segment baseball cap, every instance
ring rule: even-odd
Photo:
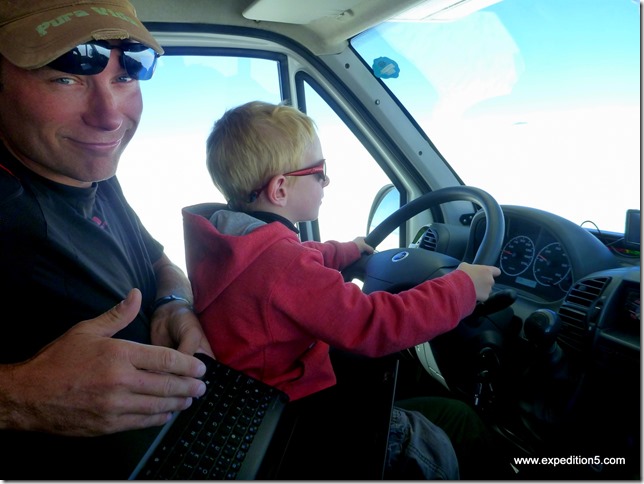
[[[162,48],[137,17],[134,6],[127,0],[0,0],[0,54],[16,66],[26,69],[35,69],[43,66],[80,44],[94,40],[126,39],[142,43],[156,51],[160,56],[164,52]]]

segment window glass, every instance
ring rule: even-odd
[[[121,159],[118,171],[118,177],[128,200],[153,236],[162,243],[170,259],[185,269],[185,261],[181,209],[186,206],[204,202],[226,202],[213,184],[205,166],[205,152],[206,140],[215,121],[228,109],[252,100],[260,100],[277,103],[281,100],[277,61],[237,57],[164,55],[161,59],[152,80],[140,82],[144,104],[143,116],[137,132]]]
[[[493,195],[499,203],[531,206],[556,213],[580,225],[590,219],[589,228],[596,226],[603,231],[624,232],[626,210],[640,207],[640,3],[633,0],[472,0],[433,14],[434,1],[423,3],[424,13],[416,10],[354,38],[352,45],[374,72],[401,101],[465,184],[480,187]],[[485,7],[471,13],[477,5]]]
[[[309,84],[305,83],[306,112],[316,122],[324,156],[327,161],[327,173],[330,178],[330,184],[326,187],[319,215],[320,236],[323,241],[328,240],[349,241],[358,236],[367,236],[367,223],[371,206],[378,192],[383,186],[391,183],[387,176],[362,144],[329,105]],[[378,246],[379,251],[387,248],[385,242],[392,243],[389,239]],[[393,242],[397,248],[397,240],[394,236]]]

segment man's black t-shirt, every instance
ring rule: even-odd
[[[0,298],[15,316],[3,322],[0,343],[0,363],[23,361],[80,321],[96,317],[123,299],[132,288],[138,287],[143,295],[142,310],[137,319],[117,336],[122,338],[149,343],[149,321],[145,309],[152,304],[156,295],[156,285],[152,265],[162,254],[162,247],[150,236],[124,198],[116,177],[96,183],[90,188],[78,188],[58,184],[45,179],[24,168],[2,149],[0,163],[5,168],[0,170]]]
[[[126,201],[116,178],[96,183],[90,188],[78,188],[58,184],[43,178],[25,168],[0,143],[0,296],[4,314],[0,319],[0,363],[12,363],[26,360],[78,322],[96,317],[122,300],[133,287],[139,288],[143,294],[142,309],[137,318],[114,337],[149,343],[149,309],[156,296],[156,284],[152,264],[161,257],[163,249],[149,234]],[[0,432],[3,455],[0,459],[0,474],[7,479],[69,478],[116,479],[127,477],[138,452],[137,445],[149,441],[149,437],[137,439],[137,434],[156,434],[157,428],[144,432],[130,432],[99,438],[75,439],[24,432]],[[31,455],[35,460],[25,468],[18,463],[28,462]]]

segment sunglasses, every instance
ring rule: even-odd
[[[319,181],[323,183],[327,180],[326,171],[326,161],[323,159],[311,166],[297,170],[289,172],[283,174],[283,176],[301,176],[316,175]],[[254,190],[250,193],[249,199],[249,203],[254,202],[258,197],[261,192],[265,189],[268,183],[258,189]]]
[[[153,75],[159,55],[152,49],[141,43],[125,43],[117,45],[113,45],[106,41],[92,41],[77,46],[48,64],[48,67],[70,74],[81,75],[94,75],[103,71],[108,64],[112,48],[122,50],[120,61],[128,76],[136,80],[149,80]]]
[[[298,176],[317,175],[318,179],[322,182],[326,181],[326,163],[324,159],[309,167],[294,171],[282,174],[285,176]]]

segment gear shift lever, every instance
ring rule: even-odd
[[[549,356],[550,363],[554,366],[560,361],[563,355],[561,349],[557,343],[557,336],[561,327],[561,321],[557,313],[549,309],[538,309],[531,314],[524,322],[524,332],[527,339],[539,350],[543,351],[544,356]]]
[[[538,346],[551,345],[556,339],[557,334],[561,326],[561,322],[557,313],[549,309],[538,309],[531,314],[526,320],[524,324],[524,330],[528,339]]]
[[[525,319],[523,328],[526,339],[531,343],[536,352],[531,366],[527,369],[522,378],[523,387],[520,391],[522,398],[521,406],[526,411],[526,416],[533,424],[543,428],[547,428],[566,419],[575,397],[575,384],[571,377],[568,362],[563,351],[557,342],[557,336],[561,326],[561,321],[557,313],[548,309],[538,309]]]

